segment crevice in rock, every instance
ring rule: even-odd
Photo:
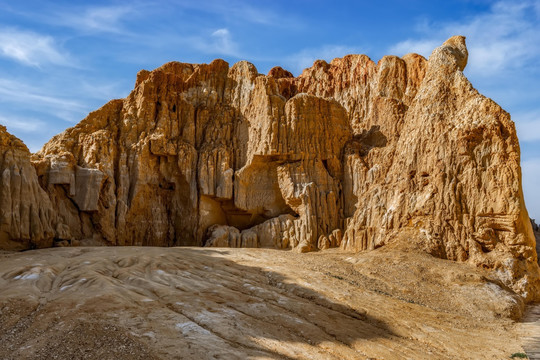
[[[352,140],[347,143],[346,147],[348,154],[356,154],[362,157],[366,157],[373,148],[381,148],[387,146],[388,142],[388,138],[380,131],[380,126],[374,125],[368,130],[363,130],[362,133],[353,136]]]

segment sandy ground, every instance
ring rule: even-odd
[[[102,248],[60,248],[29,251],[21,253],[0,253],[0,359],[508,359],[512,354],[524,352],[523,324],[510,319],[522,316],[523,302],[480,269],[389,246],[375,251],[358,254],[348,254],[333,250],[304,254],[276,250],[258,249],[154,248],[129,247]],[[535,333],[530,320],[526,331]]]

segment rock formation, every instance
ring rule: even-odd
[[[200,65],[172,62],[152,71],[139,71],[134,89],[126,99],[111,101],[76,125],[51,139],[31,160],[36,172],[31,171],[28,151],[17,140],[2,141],[3,170],[2,194],[12,193],[19,173],[24,172],[27,199],[2,197],[2,242],[20,241],[24,247],[57,244],[152,245],[190,245],[293,248],[301,252],[337,246],[352,252],[373,249],[395,241],[418,242],[431,255],[450,260],[465,261],[496,271],[503,282],[529,300],[540,298],[540,278],[534,236],[522,195],[519,144],[511,117],[495,103],[477,92],[463,74],[468,56],[464,38],[457,35],[435,50],[428,60],[416,54],[383,57],[377,64],[364,55],[349,55],[331,62],[317,61],[297,77],[276,66],[265,77],[251,63],[241,61],[230,68],[222,59]],[[9,208],[25,221],[9,215]]]
[[[30,162],[30,153],[27,147],[18,139],[7,132],[5,127],[0,125],[0,249],[19,250],[37,247],[49,247],[53,245],[53,238],[55,234],[53,223],[55,216],[49,197],[39,185],[35,170]]]

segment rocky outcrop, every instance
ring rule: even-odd
[[[54,234],[55,213],[49,198],[45,192],[39,185],[35,170],[30,163],[30,153],[26,146],[18,139],[7,132],[5,127],[0,125],[0,249],[17,250],[52,246],[52,241]]]
[[[353,138],[345,109],[336,101],[302,93],[288,99],[279,93],[278,79],[259,75],[253,65],[243,61],[229,69],[225,62],[217,60],[209,65],[168,64],[151,72],[138,73],[136,89],[124,100],[115,100],[90,115],[78,125],[53,138],[34,158],[42,185],[47,188],[56,207],[60,209],[58,222],[74,239],[116,245],[208,245],[297,247],[303,251],[316,249],[318,238],[342,227],[341,162],[344,145]],[[288,75],[282,70],[272,72],[277,76]],[[229,233],[226,237],[211,234],[223,233],[227,228]],[[241,230],[245,241],[236,241]]]
[[[345,223],[342,248],[356,251],[376,248],[396,239],[404,230],[413,229],[413,238],[419,239],[427,251],[441,258],[470,262],[483,267],[497,270],[506,283],[530,298],[538,296],[539,287],[534,237],[523,201],[519,160],[519,146],[514,127],[509,115],[491,100],[479,94],[462,73],[468,56],[464,37],[453,37],[436,49],[427,61],[416,55],[408,55],[403,58],[385,57],[376,66],[363,56],[351,56],[335,60],[330,64],[316,62],[313,68],[305,70],[296,82],[299,91],[306,91],[318,96],[330,96],[340,102],[348,112],[353,132],[353,141],[347,144],[343,160],[344,172],[343,180]]]
[[[230,68],[222,59],[200,65],[172,62],[152,71],[139,71],[133,92],[124,100],[113,100],[70,129],[54,137],[32,159],[36,172],[27,176],[40,183],[38,206],[55,209],[54,215],[37,216],[54,230],[48,241],[114,245],[190,245],[293,248],[301,252],[338,246],[351,252],[381,247],[405,236],[435,256],[449,260],[466,261],[495,271],[503,282],[529,300],[540,297],[540,279],[534,236],[522,198],[519,144],[511,117],[491,100],[478,94],[463,74],[468,55],[463,36],[450,38],[427,59],[413,53],[403,57],[387,56],[375,63],[364,55],[349,55],[331,62],[317,61],[297,77],[278,66],[262,76],[250,62],[239,62]],[[5,226],[4,238],[13,240],[17,224]]]

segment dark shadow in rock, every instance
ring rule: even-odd
[[[369,130],[364,130],[361,134],[353,136],[353,140],[351,142],[350,147],[355,150],[361,156],[366,156],[372,148],[379,147],[385,147],[387,144],[387,138],[380,130],[380,126],[373,125]]]

